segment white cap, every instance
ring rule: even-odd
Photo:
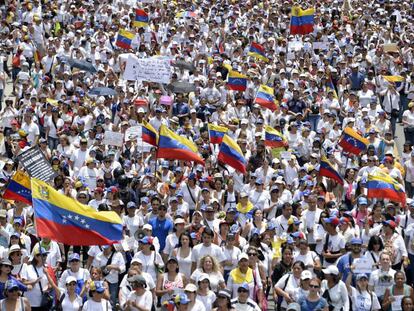
[[[143,230],[151,230],[152,232],[152,225],[148,224],[146,224],[143,226]]]
[[[238,259],[237,257],[238,261],[239,261],[243,259],[244,259],[248,260],[249,258],[249,256],[245,253],[241,253],[238,255]]]
[[[309,270],[306,270],[302,271],[300,279],[302,280],[311,279],[312,279],[312,274]]]
[[[141,107],[140,107],[137,112],[138,113],[145,113],[145,110]]]
[[[339,275],[339,271],[337,267],[333,265],[331,265],[326,268],[327,269],[322,269],[322,271],[324,274],[328,274]]]
[[[74,276],[68,276],[66,279],[65,285],[66,284],[70,284],[71,282],[75,282],[76,284],[77,280]]]

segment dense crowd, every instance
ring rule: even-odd
[[[112,245],[80,246],[63,245],[48,237],[37,236],[32,205],[1,198],[0,221],[0,310],[133,310],[148,311],[157,309],[199,311],[224,310],[339,311],[414,310],[414,149],[414,2],[405,0],[325,0],[303,1],[301,5],[315,8],[313,33],[291,36],[289,28],[293,1],[124,0],[110,1],[24,1],[2,0],[0,30],[0,125],[2,130],[0,180],[3,191],[15,172],[23,170],[16,157],[27,149],[37,145],[56,173],[53,188],[98,211],[115,211],[123,221],[123,239]],[[157,132],[162,125],[195,143],[205,164],[157,157],[157,147],[149,145],[138,136],[124,135],[122,146],[106,144],[105,133],[116,132],[124,134],[147,121]],[[171,83],[180,82],[189,89],[179,90],[170,85],[141,81],[126,81],[123,74],[130,54],[140,58],[158,57],[173,62]],[[240,147],[247,164],[246,175],[217,160],[219,145],[210,142],[208,124],[223,126]],[[406,193],[406,204],[368,195],[367,175],[385,171]],[[337,145],[346,126],[369,140],[368,149],[356,156]],[[267,109],[255,102],[256,94],[262,84],[273,89],[278,109]],[[264,143],[267,125],[283,133],[287,148],[271,148]],[[319,174],[320,159],[325,156],[344,180],[344,185]],[[232,70],[248,76],[245,91],[230,90],[225,82]],[[134,33],[130,50],[117,47],[117,32],[122,29]],[[144,9],[149,18],[148,26],[134,27],[136,8]],[[248,52],[253,41],[263,46],[267,61]],[[401,126],[405,137],[397,137]]]

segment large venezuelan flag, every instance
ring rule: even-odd
[[[265,145],[269,147],[276,148],[289,146],[287,141],[284,137],[283,134],[273,128],[269,126],[265,126]]]
[[[241,91],[245,91],[247,87],[247,76],[244,75],[236,71],[230,71],[229,76],[228,74],[227,84],[226,84],[228,89],[232,90]]]
[[[12,177],[9,182],[5,191],[2,197],[5,199],[19,201],[29,205],[33,204],[32,203],[32,198],[30,178],[29,176],[21,171],[17,171]]]
[[[388,174],[382,171],[377,171],[373,174],[368,176],[368,181],[366,186],[368,190],[368,198],[382,198],[380,199],[386,198],[396,202],[400,202],[404,207],[406,203],[406,194],[404,189],[402,185],[400,184]]]
[[[142,140],[145,142],[154,146],[156,146],[158,141],[158,134],[157,132],[151,124],[144,120],[142,126]]]
[[[319,175],[327,177],[336,181],[340,184],[343,185],[344,183],[344,181],[342,177],[333,166],[328,159],[324,156],[321,157],[320,164]]]
[[[349,127],[346,127],[343,132],[342,137],[338,144],[342,147],[344,151],[352,153],[358,155],[362,152],[366,150],[369,143],[368,139],[365,138],[358,134],[356,131]]]
[[[122,29],[118,31],[118,33],[116,42],[116,46],[120,47],[124,49],[129,49],[131,48],[132,40],[134,39],[135,35],[135,34],[126,30],[122,30]]]
[[[297,6],[293,6],[291,11],[291,15],[290,34],[293,35],[299,34],[303,35],[308,34],[313,32],[314,28],[314,17],[315,9],[311,8],[304,10]]]
[[[273,111],[277,109],[276,101],[273,88],[269,87],[265,85],[260,85],[259,89],[256,95],[255,102],[263,107],[267,108]]]
[[[218,160],[221,162],[230,166],[244,174],[246,173],[246,166],[247,162],[238,144],[227,135],[224,135],[220,148],[218,155]]]
[[[135,18],[133,25],[136,27],[145,27],[148,25],[149,21],[149,17],[147,13],[142,9],[136,9],[136,13]]]
[[[265,61],[268,61],[268,59],[266,56],[265,51],[263,46],[255,42],[252,42],[249,50],[248,55],[250,55]]]
[[[219,144],[221,143],[224,136],[228,131],[228,128],[223,126],[220,126],[208,123],[208,129],[210,140],[211,143],[215,144]]]
[[[73,199],[62,194],[46,183],[40,180],[32,178],[31,181],[32,197],[35,220],[38,236],[43,237],[48,237],[55,241],[70,245],[106,245],[115,243],[122,240],[122,222],[119,216],[114,212],[98,212],[90,206],[84,205]]]
[[[161,125],[160,129],[158,145],[157,156],[159,158],[173,159],[193,161],[204,165],[204,161],[197,152],[198,150],[196,145],[185,137],[180,136],[174,132],[168,129],[165,125]]]

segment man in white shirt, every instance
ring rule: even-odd
[[[225,261],[224,253],[220,247],[215,244],[211,244],[214,236],[214,232],[209,228],[205,228],[202,234],[202,243],[195,246],[193,249],[191,257],[192,261],[192,273],[196,269],[199,264],[201,258],[206,255],[210,255],[216,257],[217,261],[221,264]]]
[[[391,256],[387,253],[383,252],[380,256],[380,268],[373,271],[369,279],[369,286],[370,290],[374,291],[377,296],[381,301],[384,295],[386,289],[391,287],[394,283],[394,276],[396,271],[391,268]]]

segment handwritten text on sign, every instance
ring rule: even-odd
[[[125,70],[124,75],[124,80],[135,81],[135,80],[142,81],[153,82],[169,84],[171,80],[171,70],[170,61],[165,59],[152,58],[140,59],[133,56],[129,56],[127,61]]]

